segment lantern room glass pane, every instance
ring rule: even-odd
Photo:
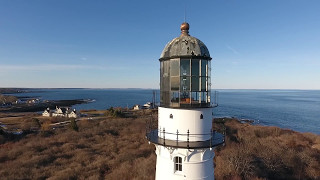
[[[200,85],[199,76],[195,76],[197,77],[192,77],[191,86],[191,90],[194,91],[200,91]]]
[[[201,60],[201,76],[207,76],[207,60]]]
[[[174,107],[179,107],[179,92],[177,91],[172,91],[171,94],[171,106]]]
[[[163,77],[163,83],[162,90],[165,91],[169,91],[170,80],[169,77]]]
[[[177,59],[172,59],[174,60],[170,60],[170,65],[171,63],[170,68],[170,76],[179,76],[179,60]]]
[[[160,89],[162,89],[163,85],[163,68],[164,70],[163,66],[164,62],[162,60],[160,63]]]
[[[180,63],[180,76],[190,76],[190,60],[181,60]]]
[[[208,61],[208,71],[207,76],[210,77],[211,77],[211,61]]]
[[[200,100],[200,92],[192,92],[191,95],[191,100],[192,102],[190,103],[195,104],[199,104]]]
[[[207,103],[207,92],[201,92],[201,103]]]
[[[181,93],[183,91],[190,91],[190,77],[184,77],[186,76],[182,77],[181,78],[180,82],[181,86],[181,91],[180,89]]]
[[[163,71],[164,67],[163,69],[164,63],[162,60],[160,63],[160,77],[163,77]]]
[[[200,71],[199,67],[200,68],[199,64],[199,60],[195,59],[196,60],[191,60],[192,66],[191,64],[192,69],[191,67],[192,71],[191,69],[192,73],[192,76],[199,76],[199,69]]]
[[[160,92],[161,94],[161,103],[160,101],[161,104],[159,105],[164,106],[169,106],[170,105],[169,102],[170,98],[169,93],[168,91],[162,91]]]
[[[170,67],[170,62],[168,61],[164,61],[163,70],[163,76],[165,77],[171,75],[169,74],[170,72],[169,73]]]
[[[207,91],[207,78],[205,77],[201,77],[201,91]]]
[[[179,82],[180,78],[179,76],[175,77],[171,77],[171,90],[174,90],[179,91],[180,81]]]
[[[177,91],[172,91],[171,94],[171,102],[179,102],[179,92]]]
[[[188,91],[183,91],[185,92],[181,92],[180,95],[180,104],[190,104],[191,102],[190,96],[190,92]]]
[[[162,65],[161,68],[162,68],[161,70],[161,74],[162,74],[160,82],[161,82],[161,91],[169,91],[170,89],[170,76],[169,78],[170,72],[169,73],[170,67],[170,62],[168,61],[162,61],[161,64]]]
[[[212,85],[211,81],[211,77],[209,76],[207,81],[208,83],[208,89],[207,87],[208,91],[211,91],[211,85]]]

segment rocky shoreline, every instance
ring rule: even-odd
[[[13,96],[9,94],[14,94],[26,92],[33,92],[29,90],[21,88],[0,88],[0,112],[8,113],[23,112],[36,112],[43,111],[47,108],[53,109],[57,106],[62,106],[69,107],[74,105],[79,104],[89,103],[92,100],[88,99],[84,99],[64,100],[42,100],[41,102],[39,97],[19,96]],[[31,100],[31,102],[32,103],[27,102]],[[33,99],[34,101],[33,103],[32,101]]]
[[[0,108],[0,112],[36,112],[43,111],[47,108],[53,109],[57,106],[65,106],[69,107],[78,104],[82,104],[90,102],[90,100],[80,99],[76,99],[74,100],[50,100],[38,103],[28,104],[16,104],[9,107],[4,108]]]

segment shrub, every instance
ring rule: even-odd
[[[76,119],[71,119],[70,124],[70,128],[75,131],[78,131],[79,129],[75,120]]]

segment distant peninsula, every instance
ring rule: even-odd
[[[69,107],[77,104],[81,104],[90,102],[90,100],[86,99],[63,100],[41,100],[35,97],[24,97],[14,96],[11,94],[16,94],[30,91],[28,89],[14,88],[0,88],[0,112],[37,112],[45,110],[46,108],[50,108],[52,109],[56,107],[57,106],[65,106]]]

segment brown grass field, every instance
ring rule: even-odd
[[[158,113],[149,111],[140,111],[135,113],[133,117],[123,118],[111,116],[107,111],[91,112],[85,113],[103,116],[98,120],[83,120],[77,122],[78,131],[74,131],[69,125],[53,130],[46,125],[53,120],[40,117],[34,114],[22,115],[6,118],[6,114],[0,114],[0,121],[4,123],[11,123],[20,128],[26,130],[30,128],[39,128],[39,132],[33,132],[18,138],[9,138],[0,134],[0,179],[90,179],[127,180],[132,179],[141,180],[154,179],[156,160],[156,156],[154,152],[154,145],[148,143],[145,137],[145,123],[150,117],[150,113]],[[218,130],[225,129],[226,135],[226,145],[217,147],[215,151],[215,179],[320,179],[320,136],[309,133],[300,133],[275,127],[258,126],[240,122],[234,119],[217,119],[214,128]],[[34,118],[39,119],[40,125],[35,122]]]

